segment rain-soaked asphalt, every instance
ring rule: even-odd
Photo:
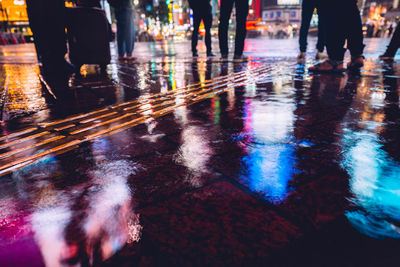
[[[377,61],[377,56],[385,50],[386,39],[366,39],[366,65],[360,75],[312,75],[306,70],[313,62],[311,53],[305,65],[296,64],[297,40],[248,40],[246,47],[250,62],[240,63],[190,58],[189,43],[138,44],[135,52],[138,59],[130,62],[113,62],[109,67],[107,76],[103,77],[90,67],[83,69],[83,77],[70,79],[74,98],[56,103],[45,94],[39,79],[34,51],[31,45],[3,47],[0,54],[1,112],[0,167],[0,266],[328,266],[400,266],[400,79],[400,63]]]

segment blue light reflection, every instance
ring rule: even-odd
[[[383,150],[381,145],[377,136],[371,133],[363,132],[359,133],[350,132],[343,138],[344,144],[352,144],[344,155],[343,166],[351,176],[350,183],[350,188],[353,195],[351,201],[356,208],[345,213],[351,224],[360,232],[374,238],[381,239],[391,238],[400,239],[400,164],[394,160]]]
[[[288,183],[293,178],[295,171],[294,153],[295,149],[292,145],[282,144],[269,144],[267,145],[259,145],[250,149],[249,154],[243,158],[243,162],[246,166],[248,172],[245,179],[248,179],[248,185],[251,190],[263,194],[265,198],[275,203],[284,201],[288,193],[289,189]]]

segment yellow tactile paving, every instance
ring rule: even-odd
[[[0,176],[44,158],[49,155],[62,153],[84,142],[116,133],[136,126],[151,118],[156,118],[172,112],[180,106],[193,104],[241,85],[267,74],[271,68],[264,66],[245,70],[194,84],[165,93],[157,94],[101,109],[88,113],[76,115],[65,119],[39,124],[38,126],[0,137],[0,150],[5,151],[0,156]]]

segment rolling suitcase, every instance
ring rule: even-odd
[[[75,65],[79,74],[80,68],[83,64],[95,64],[100,65],[102,72],[105,72],[107,66],[110,62],[111,58],[110,51],[110,30],[108,21],[104,11],[100,8],[82,7],[72,7],[67,9],[67,33],[69,52],[69,56],[71,63]]]

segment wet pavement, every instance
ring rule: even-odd
[[[105,77],[89,66],[82,70],[83,77],[73,77],[70,81],[74,99],[58,102],[50,100],[38,78],[39,70],[31,45],[3,47],[0,53],[1,108],[0,167],[0,266],[329,266],[400,266],[400,230],[400,66],[399,62],[382,62],[375,58],[386,49],[387,39],[368,39],[366,50],[367,62],[360,75],[311,75],[306,69],[314,63],[311,51],[305,64],[296,64],[297,40],[249,40],[246,45],[249,62],[222,62],[217,59],[191,59],[188,42],[147,44],[139,42],[135,51],[138,60],[122,62],[113,60]]]

